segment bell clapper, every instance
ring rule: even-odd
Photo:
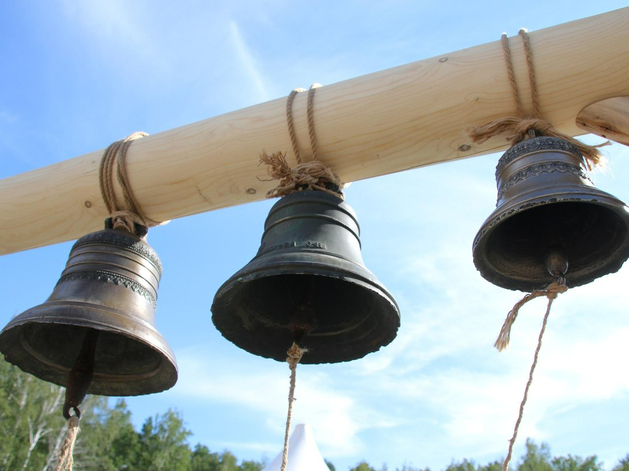
[[[316,276],[308,276],[304,278],[299,295],[299,299],[295,306],[290,323],[290,327],[294,336],[294,342],[298,344],[304,336],[312,329],[312,325],[315,317],[315,310],[312,304],[315,294],[315,290]]]
[[[63,408],[63,414],[66,419],[70,419],[70,409],[73,409],[76,416],[80,418],[80,411],[79,407],[86,395],[93,378],[94,368],[94,362],[96,347],[99,335],[99,331],[94,329],[87,329],[81,350],[68,376],[66,388],[66,396]]]
[[[550,247],[545,256],[545,266],[550,275],[557,279],[562,278],[567,272],[569,267],[569,263],[564,250],[562,247],[556,245]]]

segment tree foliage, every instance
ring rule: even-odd
[[[612,471],[629,471],[629,455],[628,453],[625,457],[620,460],[618,464],[614,467]]]
[[[238,464],[238,460],[230,451],[212,452],[206,445],[198,444],[192,449],[187,440],[192,433],[185,428],[183,417],[177,411],[169,410],[163,414],[146,419],[140,431],[136,431],[131,422],[131,413],[122,399],[111,405],[105,397],[89,397],[82,406],[81,430],[74,452],[76,468],[88,471],[261,471],[266,463],[255,461],[244,461]],[[0,359],[0,471],[52,471],[66,431],[66,425],[61,413],[64,396],[63,388],[43,382]],[[584,458],[572,455],[552,457],[549,446],[544,443],[540,445],[527,439],[525,455],[511,467],[515,471],[603,471],[603,465],[595,455]],[[443,471],[502,471],[502,463],[497,461],[482,465],[464,458],[461,462],[453,462]],[[614,471],[629,471],[629,453],[611,470]],[[377,471],[366,462],[362,461],[348,471]],[[414,468],[405,464],[399,471],[431,471],[427,468]],[[329,470],[336,471],[335,465],[326,460]],[[379,471],[387,471],[387,466],[383,465]]]
[[[567,456],[551,457],[550,449],[548,445],[544,443],[538,446],[535,442],[530,439],[526,441],[526,453],[512,469],[516,471],[603,471],[603,466],[596,456],[592,456],[585,458],[569,455]],[[477,465],[472,461],[464,460],[460,462],[454,462],[446,468],[446,471],[502,471],[502,463],[497,461],[483,465]]]
[[[122,399],[111,406],[105,397],[89,397],[81,406],[81,430],[74,449],[75,468],[90,471],[261,471],[263,462],[245,461],[239,464],[237,458],[228,451],[218,454],[199,444],[192,450],[187,442],[191,432],[185,428],[183,418],[180,413],[170,410],[163,414],[146,419],[140,431],[135,430],[131,421],[131,413]],[[0,359],[0,471],[52,471],[66,431],[66,424],[61,412],[65,396],[64,388],[41,381]]]

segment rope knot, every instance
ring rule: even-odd
[[[129,147],[134,140],[149,135],[143,132],[136,132],[123,139],[112,143],[106,150],[101,160],[99,168],[99,181],[101,193],[107,209],[111,216],[114,229],[121,229],[139,236],[143,236],[147,234],[138,234],[136,230],[136,224],[147,228],[161,224],[149,218],[144,214],[132,191],[126,169],[126,158]],[[119,204],[115,193],[113,180],[114,164],[116,168],[117,180],[122,190],[124,202],[124,208]]]
[[[342,184],[338,176],[328,167],[321,162],[317,160],[299,164],[292,168],[287,163],[285,153],[278,152],[270,155],[263,153],[260,156],[260,162],[267,165],[267,172],[272,179],[279,180],[278,186],[272,189],[267,192],[267,197],[271,198],[285,196],[299,191],[308,190],[314,190],[326,192],[342,198],[343,196],[340,191],[335,191],[336,188],[341,188]]]
[[[472,142],[479,144],[485,142],[491,137],[503,134],[508,134],[506,140],[513,145],[531,137],[540,136],[552,136],[569,142],[577,147],[582,155],[589,170],[600,163],[603,159],[598,148],[609,144],[609,141],[600,145],[594,146],[586,145],[570,136],[562,133],[553,127],[551,123],[541,118],[540,103],[529,35],[525,28],[519,31],[524,48],[529,76],[532,104],[532,113],[528,116],[524,113],[515,77],[508,38],[506,33],[502,35],[501,40],[507,73],[516,107],[516,116],[500,118],[482,125],[469,128],[467,132]]]
[[[113,227],[115,229],[121,229],[131,233],[135,233],[136,231],[135,226],[136,224],[147,227],[148,223],[145,219],[140,216],[132,211],[121,210],[119,211],[114,211],[111,215]]]
[[[267,171],[271,178],[279,181],[278,186],[266,193],[269,198],[286,196],[299,191],[308,190],[322,191],[343,199],[344,197],[341,191],[343,185],[338,175],[334,173],[331,169],[318,160],[314,124],[314,110],[313,106],[315,90],[322,86],[316,83],[310,87],[308,94],[306,115],[312,155],[311,161],[303,162],[299,148],[293,120],[292,106],[295,96],[306,90],[299,88],[292,90],[287,99],[286,108],[287,125],[291,142],[297,165],[291,169],[286,160],[286,152],[277,152],[269,155],[264,152],[260,155],[260,162],[268,166]]]
[[[294,341],[292,345],[287,352],[287,358],[286,360],[289,364],[290,370],[294,370],[302,358],[303,354],[307,352],[307,349],[299,347]]]
[[[568,290],[564,279],[558,279],[549,285],[546,289],[546,296],[550,299],[556,299],[557,295],[564,293]]]
[[[467,132],[471,140],[475,143],[480,144],[495,136],[506,134],[506,140],[510,142],[512,146],[527,139],[531,138],[531,130],[534,136],[548,136],[558,138],[569,142],[577,147],[585,162],[589,170],[602,163],[603,157],[600,152],[599,148],[610,144],[609,141],[593,146],[585,144],[578,140],[559,131],[550,123],[543,119],[530,116],[525,118],[515,117],[506,117],[498,119],[482,125],[469,128]]]

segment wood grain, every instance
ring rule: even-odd
[[[629,96],[622,96],[607,99],[593,103],[585,108],[577,115],[576,122],[577,126],[586,132],[596,134],[602,137],[616,141],[625,145],[629,145]]]

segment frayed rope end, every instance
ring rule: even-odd
[[[599,148],[610,144],[609,141],[603,143],[595,146],[591,146],[583,143],[570,136],[562,133],[557,130],[548,122],[542,119],[534,118],[505,117],[490,122],[483,125],[472,127],[467,129],[467,134],[474,143],[479,144],[483,143],[490,138],[498,135],[507,134],[506,140],[513,145],[529,138],[529,131],[533,130],[538,134],[542,136],[548,136],[558,138],[569,142],[576,146],[582,155],[589,170],[597,166],[603,161],[603,157],[600,152]]]
[[[313,160],[305,163],[299,164],[292,168],[288,165],[285,153],[277,152],[270,155],[264,152],[260,154],[260,163],[268,166],[267,170],[270,177],[280,181],[277,187],[267,192],[267,197],[271,198],[285,196],[299,191],[308,190],[313,190],[322,191],[336,196],[342,199],[345,198],[340,190],[343,186],[339,177],[328,167],[318,160]],[[327,184],[339,188],[339,191],[335,191],[328,188]]]
[[[558,294],[565,293],[568,289],[563,279],[559,279],[550,284],[545,290],[537,290],[524,296],[521,300],[517,302],[509,312],[502,326],[498,337],[494,345],[500,352],[507,348],[510,342],[510,335],[512,326],[517,318],[520,308],[525,304],[538,297],[545,296],[550,300],[554,300]]]

